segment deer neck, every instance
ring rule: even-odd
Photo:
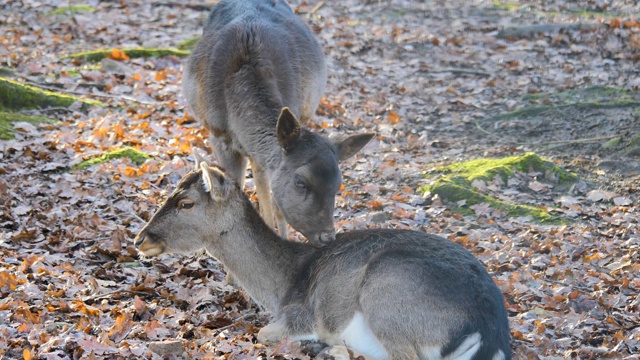
[[[264,222],[247,199],[243,203],[242,215],[238,216],[238,212],[229,212],[236,215],[232,226],[221,233],[219,241],[207,248],[208,252],[220,261],[234,276],[239,285],[251,296],[253,300],[270,311],[276,311],[280,306],[282,299],[288,292],[293,283],[294,276],[299,272],[300,256],[313,251],[313,247],[300,243],[286,241],[277,236]]]
[[[236,74],[235,82],[229,91],[233,94],[229,97],[231,115],[235,119],[231,122],[234,132],[239,139],[240,145],[248,155],[265,169],[270,172],[278,168],[283,157],[283,152],[278,143],[276,128],[279,113],[284,104],[281,92],[278,88],[276,79],[271,77],[265,78],[259,75],[260,71],[256,71],[261,67],[254,68],[247,66],[245,71],[241,71]]]

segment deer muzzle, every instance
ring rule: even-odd
[[[329,230],[322,231],[309,238],[310,242],[314,245],[319,246],[323,246],[335,240],[336,236],[335,234],[335,230],[332,228],[333,229]]]
[[[135,237],[134,242],[136,247],[141,254],[145,256],[155,256],[163,253],[167,245],[160,241],[154,241],[151,237],[147,235],[143,232],[141,232]]]

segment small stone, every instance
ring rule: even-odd
[[[184,352],[183,345],[183,340],[164,340],[162,341],[156,341],[149,343],[149,349],[155,353],[162,356],[175,355],[179,355]]]

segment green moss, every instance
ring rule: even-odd
[[[514,204],[502,201],[493,197],[481,194],[471,189],[442,180],[438,180],[435,184],[431,185],[428,189],[423,189],[423,191],[428,191],[433,194],[437,194],[440,198],[445,199],[451,204],[455,206],[454,210],[463,215],[468,216],[474,215],[475,213],[471,206],[484,203],[489,204],[492,208],[500,211],[506,214],[510,217],[522,217],[529,216],[535,221],[543,223],[558,223],[559,219],[555,218],[545,210],[526,205],[522,205]],[[464,205],[460,206],[454,205],[460,201],[464,201]]]
[[[637,135],[633,137],[632,138],[629,142],[627,146],[631,146],[635,147],[640,146],[640,135]]]
[[[136,149],[129,147],[118,149],[104,153],[104,154],[82,162],[74,167],[81,169],[84,169],[92,165],[100,164],[109,161],[113,159],[124,158],[128,158],[133,162],[139,165],[143,164],[147,159],[152,159],[149,155]]]
[[[177,46],[179,50],[188,51],[192,51],[201,38],[201,36],[199,36],[194,38],[188,39],[178,44],[178,46]]]
[[[447,174],[450,180],[463,185],[470,185],[473,181],[478,179],[487,181],[491,181],[497,175],[501,177],[503,181],[507,181],[509,177],[513,176],[514,171],[527,173],[531,171],[545,173],[552,172],[557,179],[559,184],[572,183],[578,180],[577,176],[567,172],[550,162],[544,160],[533,153],[527,153],[520,156],[515,156],[496,159],[477,159],[461,163],[457,163],[444,167],[436,171]]]
[[[72,77],[79,76],[81,71],[86,70],[98,70],[102,69],[102,65],[100,63],[96,64],[87,64],[80,67],[76,67],[64,70],[66,74],[66,76]]]
[[[527,119],[549,111],[559,111],[565,109],[572,108],[584,110],[593,109],[621,108],[632,107],[640,107],[640,102],[633,99],[625,98],[616,99],[601,101],[578,102],[570,104],[556,105],[552,105],[530,106],[519,109],[509,113],[499,115],[482,120],[480,121],[490,121],[516,119]]]
[[[14,128],[13,123],[20,122],[27,122],[34,125],[42,123],[53,123],[56,121],[45,117],[37,116],[32,116],[18,113],[8,112],[0,112],[0,139],[5,140],[9,140],[14,138]]]
[[[588,87],[569,90],[557,93],[540,93],[527,95],[522,99],[527,100],[532,100],[549,99],[553,102],[564,103],[574,103],[582,101],[593,101],[612,100],[621,98],[629,98],[635,95],[634,93],[625,89],[603,86],[592,86]]]
[[[44,90],[4,78],[0,78],[0,106],[4,109],[20,110],[21,109],[33,109],[51,107],[68,107],[74,103],[79,101],[92,106],[97,105],[102,107],[102,103],[94,100],[89,100]]]
[[[502,211],[511,217],[531,216],[535,221],[544,222],[558,222],[555,218],[544,210],[535,207],[510,203],[478,192],[471,184],[476,180],[483,180],[490,183],[497,175],[505,182],[517,172],[525,173],[536,172],[545,174],[545,178],[549,178],[551,173],[556,180],[558,188],[566,188],[577,181],[578,177],[539,157],[533,153],[527,153],[523,155],[496,159],[478,159],[454,164],[436,169],[434,172],[444,175],[432,185],[424,186],[419,189],[422,193],[430,192],[439,196],[453,206],[461,200],[465,200],[465,205],[454,209],[465,215],[474,214],[469,206],[487,202],[492,208]]]
[[[121,49],[129,58],[138,58],[157,57],[159,58],[168,56],[187,57],[190,52],[181,50],[169,48],[133,48],[129,49]],[[69,55],[66,58],[81,58],[91,62],[97,62],[112,54],[112,50],[94,50],[92,51],[82,52]]]
[[[616,138],[611,139],[604,143],[603,146],[606,149],[614,148],[620,145],[621,139],[620,137],[616,137]]]
[[[13,69],[5,67],[0,66],[0,77],[13,77],[15,74],[13,70]]]
[[[518,10],[520,9],[520,5],[513,3],[504,3],[496,1],[494,1],[493,6],[496,8],[503,10],[511,11],[512,10]]]
[[[88,5],[68,5],[70,6],[66,6],[60,7],[47,13],[46,16],[54,15],[69,14],[75,14],[79,12],[92,12],[96,9],[92,6]]]

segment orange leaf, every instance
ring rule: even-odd
[[[382,202],[378,200],[370,200],[367,205],[370,208],[375,210],[379,210],[382,209]]]
[[[33,355],[31,353],[30,349],[25,348],[23,351],[23,359],[26,360],[31,360],[33,359]]]
[[[101,313],[98,309],[91,307],[87,306],[80,300],[75,300],[74,299],[73,304],[76,309],[75,310],[80,312],[86,315],[93,316],[97,316]]]
[[[401,121],[400,117],[398,113],[392,110],[388,113],[387,117],[387,121],[391,123],[391,124],[395,124]]]
[[[134,73],[133,75],[133,79],[137,81],[141,81],[142,79],[141,75],[137,74],[139,73]]]
[[[26,323],[22,323],[17,329],[17,331],[22,332],[28,332],[30,330],[28,324]]]
[[[108,58],[119,61],[128,60],[131,58],[123,51],[115,48],[113,49],[112,49],[111,53],[108,57]]]
[[[1,271],[0,274],[0,288],[2,288],[6,286],[9,290],[13,291],[16,290],[18,284],[17,279],[15,275],[5,271]]]
[[[117,317],[115,324],[111,328],[108,333],[109,338],[113,341],[117,343],[124,339],[131,330],[134,324],[130,316],[124,311],[120,316]]]
[[[155,80],[158,81],[160,81],[166,79],[167,75],[167,70],[165,69],[158,71],[155,76]]]
[[[512,333],[512,337],[517,340],[524,340],[524,336],[522,332],[520,331],[515,331]]]
[[[128,166],[124,169],[123,173],[125,176],[132,177],[136,177],[137,175],[137,171],[135,168]]]

